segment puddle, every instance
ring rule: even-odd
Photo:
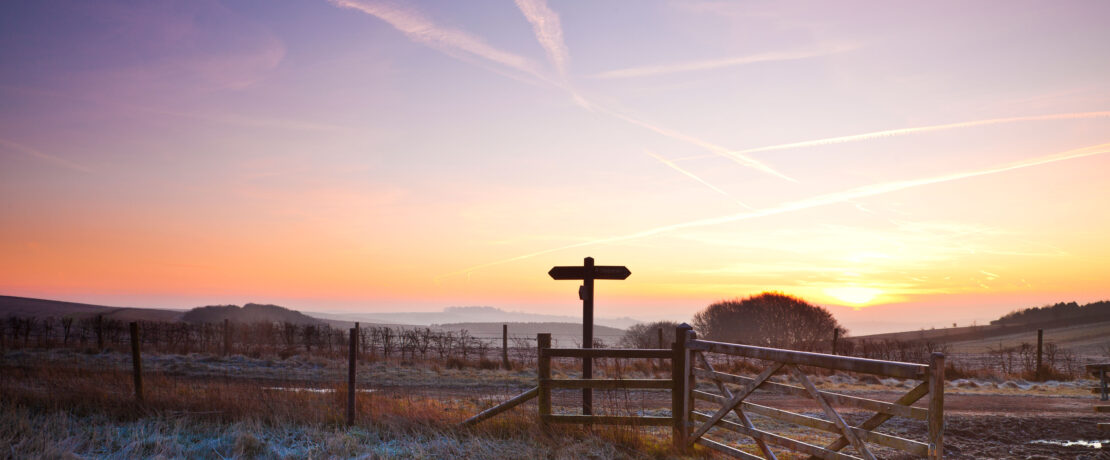
[[[1069,441],[1065,440],[1036,440],[1028,442],[1031,444],[1041,444],[1056,445],[1066,447],[1076,446],[1077,447],[1086,447],[1096,449],[1102,449],[1104,446],[1110,449],[1110,440],[1094,440],[1090,441],[1084,440]]]
[[[328,388],[308,388],[286,387],[263,387],[262,389],[266,391],[287,391],[292,392],[325,393],[333,393],[337,390]],[[377,391],[372,389],[357,389],[356,393],[369,393]]]

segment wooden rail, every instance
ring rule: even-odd
[[[689,350],[703,351],[791,364],[812,366],[828,369],[870,374],[907,379],[926,379],[930,366],[918,364],[887,361],[771,348],[700,340],[693,340],[686,345]]]
[[[1097,393],[1101,395],[1100,398],[1103,401],[1110,399],[1110,381],[1110,363],[1086,364],[1086,369],[1090,374],[1098,379],[1098,386],[1091,389],[1092,393]]]
[[[551,388],[562,389],[579,389],[583,388],[604,389],[673,389],[673,382],[670,380],[652,379],[547,379],[540,382],[547,385]]]
[[[548,348],[546,349],[541,349],[541,357],[551,358],[556,357],[583,358],[613,358],[648,359],[671,358],[672,354],[672,350],[666,349],[629,349],[607,348],[593,348],[589,349],[575,348]]]
[[[597,415],[546,415],[542,417],[543,421],[550,423],[582,424],[591,425],[617,425],[640,426],[670,426],[672,423],[672,417],[648,416],[619,416]]]
[[[673,357],[673,350],[659,349],[611,349],[551,348],[550,334],[539,334],[537,338],[538,350],[538,382],[537,393],[539,400],[539,412],[541,423],[545,424],[558,423],[596,425],[671,426],[674,422],[672,417],[597,415],[588,413],[578,414],[552,414],[551,394],[553,389],[646,389],[671,390],[674,395],[675,382],[673,379],[555,379],[551,378],[551,358],[574,358],[587,359],[610,358],[633,359],[664,359]]]
[[[533,387],[525,392],[497,405],[479,413],[474,416],[469,418],[460,424],[462,426],[470,426],[478,423],[508,410],[521,404],[537,396],[540,387]]]
[[[928,410],[920,408],[901,405],[887,402],[823,391],[818,391],[824,398],[834,403],[906,418],[921,420],[928,420]],[[713,372],[703,369],[694,369],[694,375],[712,380],[719,380],[723,382],[741,385],[748,385],[754,380],[751,378],[718,372]],[[809,393],[802,387],[772,382],[764,382],[761,387],[771,390],[775,390],[792,395],[808,397]]]
[[[676,392],[680,388],[691,398],[715,405],[713,413],[695,409],[695,404],[685,398],[680,399],[683,407],[676,409],[675,418],[684,420],[693,429],[678,434],[685,437],[683,446],[697,444],[740,458],[777,459],[772,449],[784,449],[821,459],[876,459],[868,443],[897,450],[918,457],[943,458],[943,415],[944,355],[933,353],[928,365],[877,360],[700,340],[687,325],[676,330],[676,361],[681,350],[686,362],[687,374],[679,388],[676,378]],[[800,366],[917,380],[921,382],[896,400],[890,402],[820,390]],[[790,424],[838,434],[838,440],[822,447],[753,425],[747,414],[754,414]],[[745,401],[756,390],[804,397],[814,400],[824,413],[824,419]],[[766,367],[755,377],[741,376],[715,370],[704,353],[717,353],[767,362]],[[924,442],[873,431],[893,416],[925,421],[928,428]],[[730,431],[751,439],[757,443],[762,457],[742,451],[726,443],[706,438],[715,428]],[[845,406],[875,412],[872,416],[855,425],[849,425],[833,406]],[[696,377],[717,384],[717,393],[693,388]],[[796,384],[771,381],[770,377],[780,373],[789,376]],[[911,406],[915,402],[927,396],[927,408]],[[692,366],[694,356],[700,357],[701,367]],[[840,452],[850,445],[852,453]],[[736,419],[725,419],[733,411]]]

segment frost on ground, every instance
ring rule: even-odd
[[[297,459],[306,458],[439,459],[444,458],[538,458],[561,459],[596,458],[649,458],[648,454],[640,454],[592,436],[557,437],[551,438],[528,436],[493,436],[435,430],[380,431],[372,427],[347,428],[299,424],[267,425],[250,421],[226,423],[193,419],[186,417],[149,416],[131,420],[120,420],[97,414],[79,416],[63,411],[46,412],[0,403],[0,446],[8,446],[0,457],[33,459],[42,458],[102,458],[107,459],[166,458],[214,459],[237,458]]]

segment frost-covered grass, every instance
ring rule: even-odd
[[[0,446],[8,446],[2,457],[34,459],[39,458],[186,458],[209,459],[238,458],[399,458],[410,459],[471,458],[568,459],[591,458],[678,458],[666,447],[649,438],[638,439],[631,433],[564,431],[544,435],[536,427],[518,420],[511,430],[504,423],[491,429],[469,431],[431,427],[400,429],[371,424],[349,428],[331,425],[294,423],[266,424],[253,419],[225,422],[193,417],[179,417],[154,414],[136,417],[114,417],[99,413],[78,415],[68,411],[31,409],[26,406],[0,401]]]
[[[505,394],[489,394],[489,388],[515,395],[521,386],[535,384],[535,372],[447,368],[426,364],[372,363],[361,367],[360,381],[373,388],[391,381],[382,391],[356,393],[357,418],[353,427],[346,427],[344,411],[347,395],[344,369],[335,363],[292,358],[271,362],[238,356],[154,355],[144,357],[144,402],[135,403],[129,357],[118,353],[91,353],[19,350],[0,355],[0,451],[0,458],[217,458],[236,457],[293,458],[680,458],[672,448],[669,429],[615,427],[586,429],[574,426],[539,427],[533,402],[465,430],[457,423],[505,398]],[[266,387],[313,388],[327,391],[266,391]],[[419,391],[399,386],[409,383]]]

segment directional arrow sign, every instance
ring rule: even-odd
[[[622,280],[627,278],[631,274],[628,268],[623,266],[597,266],[593,267],[593,274],[588,274],[587,267],[581,266],[558,266],[553,268],[549,271],[549,275],[556,280],[583,280],[588,278],[595,279]]]

